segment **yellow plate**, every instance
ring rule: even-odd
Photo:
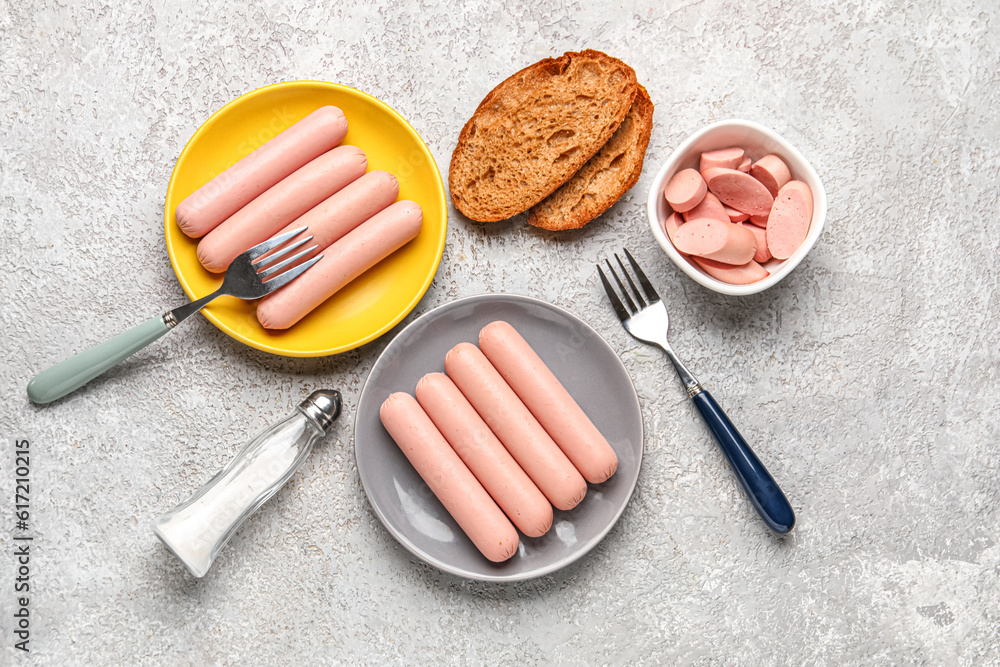
[[[261,327],[255,315],[256,302],[222,296],[201,311],[214,325],[238,341],[269,353],[300,357],[332,355],[358,347],[377,338],[403,319],[423,297],[435,274],[444,248],[447,225],[447,208],[443,183],[433,156],[417,132],[393,109],[370,95],[344,85],[315,81],[292,81],[263,87],[241,96],[220,109],[198,129],[181,152],[170,179],[164,209],[166,246],[176,275],[187,296],[194,300],[215,290],[222,282],[221,276],[204,270],[196,256],[197,239],[188,238],[177,225],[173,215],[178,204],[194,190],[290,125],[322,105],[337,105],[346,116],[350,127],[343,143],[360,147],[368,154],[368,167],[393,173],[399,180],[399,198],[416,201],[423,209],[423,225],[418,237],[352,282],[289,330],[273,332]]]

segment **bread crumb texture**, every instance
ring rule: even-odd
[[[550,194],[570,178],[607,143],[625,119],[639,88],[634,71],[626,64],[599,51],[587,50],[540,61],[516,73],[501,83],[486,96],[462,130],[449,168],[449,185],[453,202],[458,210],[473,220],[486,222],[502,220],[527,210]]]
[[[568,181],[530,210],[528,220],[534,226],[554,231],[580,228],[607,210],[637,182],[642,170],[645,155],[652,131],[654,106],[645,88],[638,84],[638,93],[625,119],[608,142]]]

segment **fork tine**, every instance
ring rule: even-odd
[[[641,293],[636,286],[619,256],[615,253],[615,258],[635,296],[636,299],[639,304],[640,308],[645,308],[647,304],[643,298]]]
[[[271,250],[279,246],[307,229],[307,227],[303,226],[276,237],[270,239],[250,248],[244,253],[251,261],[257,259]]]
[[[605,261],[621,292],[624,297],[629,310],[632,314],[636,313],[638,309],[636,308],[635,304],[631,298],[628,291],[615,271],[609,260],[606,259]]]
[[[597,265],[600,277],[605,290],[619,319],[623,322],[629,319],[630,315],[620,300],[609,282],[600,266]]]
[[[287,284],[300,275],[317,262],[324,256],[321,254],[304,263],[264,283],[263,284],[268,294]]]
[[[639,280],[642,287],[651,303],[660,302],[660,298],[658,294],[627,248],[623,248],[626,255]]]
[[[285,260],[269,266],[265,269],[258,272],[258,275],[261,280],[273,275],[285,267],[293,263],[313,251],[319,248],[318,244],[310,247]]]
[[[265,268],[269,268],[272,264],[293,250],[301,246],[314,238],[313,234],[300,239],[296,240],[285,247],[280,248],[268,256],[252,261],[253,266],[258,272]]]

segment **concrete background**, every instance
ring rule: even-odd
[[[995,2],[686,1],[599,3],[392,1],[201,3],[6,0],[0,4],[0,254],[3,258],[0,504],[0,662],[7,664],[555,664],[1000,664],[1000,465],[998,461],[998,178],[1000,174],[1000,16]],[[162,202],[171,170],[183,145],[200,123],[224,103],[257,87],[282,80],[317,79],[347,83],[383,99],[413,123],[445,172],[460,129],[482,97],[501,79],[537,59],[589,46],[632,63],[657,107],[643,178],[612,210],[582,231],[556,235],[529,229],[523,217],[480,227],[451,210],[447,247],[433,286],[408,319],[459,296],[503,290],[543,298],[585,317],[618,349],[640,393],[647,436],[643,471],[635,496],[615,529],[588,557],[558,573],[525,584],[489,585],[456,580],[412,559],[377,522],[358,483],[351,434],[358,392],[373,362],[392,335],[334,359],[300,360],[270,356],[233,342],[200,317],[62,402],[38,409],[27,402],[24,384],[43,367],[184,300],[162,244]],[[683,276],[652,243],[643,208],[649,182],[672,148],[705,123],[731,117],[752,118],[781,132],[811,160],[826,184],[831,210],[821,242],[788,280],[763,294],[739,300],[710,293]],[[346,416],[284,490],[233,539],[207,578],[195,581],[155,539],[146,523],[200,486],[246,441],[313,390],[326,385],[345,392]],[[661,354],[626,337],[605,301],[593,263],[627,244],[668,299],[674,346],[713,391],[785,489],[800,519],[792,537],[777,540],[759,522]],[[13,441],[31,441],[31,654],[13,649]]]

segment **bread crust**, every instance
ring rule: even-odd
[[[534,226],[554,231],[580,228],[607,210],[639,180],[652,129],[654,106],[645,88],[638,84],[638,93],[625,119],[610,140],[569,180],[544,200],[529,210],[528,223]]]
[[[586,50],[578,53],[570,52],[558,58],[547,58],[523,69],[504,80],[484,98],[462,130],[449,167],[449,186],[454,206],[469,218],[483,222],[502,220],[525,211],[542,200],[574,175],[614,134],[630,109],[638,88],[635,72],[626,63],[598,51]]]

